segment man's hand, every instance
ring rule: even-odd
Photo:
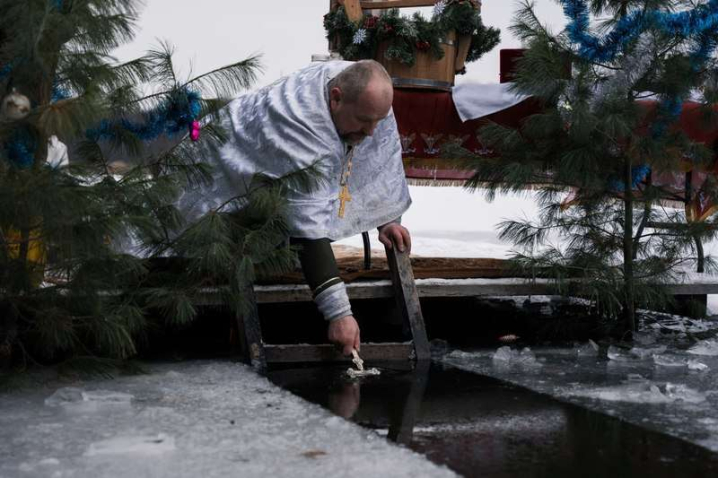
[[[360,331],[357,323],[353,316],[346,316],[339,319],[333,320],[329,323],[328,334],[328,340],[341,348],[344,355],[351,355],[353,350],[359,351],[360,347]]]
[[[392,241],[396,244],[400,252],[410,252],[411,248],[411,240],[409,230],[397,223],[389,223],[379,228],[379,235],[377,239],[389,249],[393,248]]]

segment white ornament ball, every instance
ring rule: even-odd
[[[25,96],[13,89],[11,93],[4,97],[0,106],[0,118],[13,121],[19,120],[23,119],[29,115],[31,110],[31,103],[27,96]]]
[[[68,149],[69,148],[54,135],[49,138],[48,147],[47,164],[55,168],[61,168],[69,165]]]

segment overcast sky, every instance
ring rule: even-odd
[[[190,61],[195,73],[201,73],[245,58],[255,53],[262,53],[264,70],[256,86],[262,86],[309,63],[313,54],[328,52],[322,20],[329,7],[329,0],[144,0],[146,7],[142,10],[136,40],[115,53],[122,61],[141,55],[147,48],[158,45],[158,39],[167,40],[176,47],[175,63],[184,74],[188,73]],[[514,0],[483,0],[482,15],[484,23],[501,29],[501,44],[477,62],[467,64],[468,73],[457,81],[498,82],[499,62],[499,49],[520,47],[519,42],[507,31],[517,6]],[[560,30],[565,22],[560,6],[556,0],[535,0],[537,15],[555,30]]]

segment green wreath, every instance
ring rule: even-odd
[[[450,0],[437,3],[431,21],[416,13],[411,17],[402,17],[397,9],[391,9],[379,16],[365,15],[358,24],[349,20],[342,6],[324,16],[324,26],[329,40],[335,42],[342,57],[347,60],[375,58],[379,42],[388,41],[385,58],[411,66],[415,63],[417,51],[430,52],[437,60],[443,58],[444,52],[441,43],[448,33],[454,29],[458,35],[471,35],[471,43],[466,62],[476,61],[499,43],[500,32],[497,28],[483,26],[479,12],[469,0]]]

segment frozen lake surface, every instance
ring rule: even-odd
[[[279,388],[244,365],[218,361],[148,365],[150,374],[58,385],[54,384],[0,394],[0,477],[160,478],[361,476],[434,477],[455,476],[453,472],[434,464],[421,455],[391,443],[381,437]]]

